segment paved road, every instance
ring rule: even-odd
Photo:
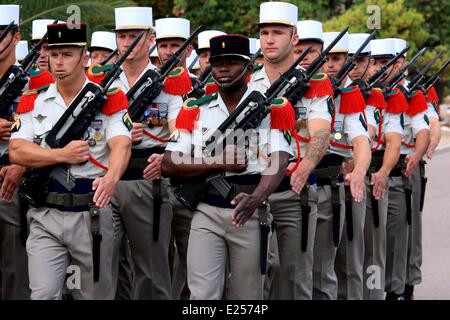
[[[423,264],[422,266],[423,278],[422,284],[415,288],[415,299],[450,299],[450,153],[449,151],[435,155],[432,160],[428,162],[427,169],[428,182],[424,209],[423,214]]]

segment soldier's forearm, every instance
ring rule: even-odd
[[[441,137],[441,128],[438,119],[433,117],[429,117],[430,123],[430,140],[439,144]]]
[[[195,158],[189,155],[185,155],[181,153],[177,152],[166,151],[163,157],[161,167],[162,176],[169,177],[186,178],[190,178],[198,176],[220,170],[219,166],[214,160],[208,161],[209,160]],[[174,157],[177,160],[173,161]]]
[[[122,136],[117,136],[108,141],[108,146],[110,146],[109,166],[107,174],[111,176],[114,180],[114,181],[118,182],[127,168],[131,154],[131,141],[129,138]]]
[[[386,142],[384,155],[383,158],[383,162],[381,170],[388,176],[392,170],[397,164],[400,156],[401,138],[400,134],[396,133],[392,133],[390,134],[386,134],[385,137]]]
[[[353,148],[353,153],[354,167],[352,171],[357,172],[361,172],[365,175],[370,165],[371,157],[371,153],[369,141],[366,137],[362,136],[357,136],[359,137],[354,138],[352,142]]]
[[[311,138],[309,143],[308,143],[304,158],[311,162],[314,169],[324,156],[329,144],[330,129],[320,129],[315,131]]]
[[[422,129],[424,130],[419,131],[416,136],[415,148],[414,152],[421,160],[424,155],[427,149],[430,142],[430,131],[426,129]]]
[[[27,167],[34,168],[39,168],[66,162],[62,149],[49,149],[43,148],[35,144],[24,139],[14,139],[10,141],[9,148],[9,156],[11,163]]]

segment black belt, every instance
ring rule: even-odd
[[[229,198],[225,199],[212,186],[208,185],[202,200],[209,205],[218,207],[223,208],[235,208],[235,205],[231,205],[231,201],[235,196],[241,192],[252,193],[259,183],[261,177],[258,173],[258,175],[239,175],[224,177],[224,178],[232,187]]]
[[[147,167],[148,163],[148,157],[155,153],[159,154],[163,154],[165,150],[165,147],[151,147],[153,148],[139,149],[132,149],[131,154],[130,160],[127,168],[121,179],[122,180],[143,180],[143,170]]]

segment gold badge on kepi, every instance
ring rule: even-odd
[[[132,121],[128,113],[125,113],[122,117],[123,122],[126,127],[130,132],[133,126]]]
[[[11,127],[11,132],[16,132],[20,129],[21,125],[20,116],[16,114],[15,116],[14,114],[14,122]]]

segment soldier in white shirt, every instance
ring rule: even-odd
[[[62,148],[49,148],[45,138],[65,112],[71,103],[89,82],[84,75],[84,68],[87,63],[86,46],[86,24],[82,23],[76,28],[69,28],[67,24],[48,25],[49,34],[50,66],[58,82],[38,91],[29,91],[22,96],[18,110],[20,117],[13,128],[10,146],[10,157],[12,162],[35,168],[39,168],[57,165],[66,172],[68,179],[74,179],[74,186],[71,190],[54,178],[48,179],[48,192],[44,193],[42,203],[28,211],[28,219],[30,223],[30,233],[27,242],[31,299],[61,299],[63,288],[65,284],[66,272],[75,272],[80,281],[73,289],[74,299],[112,299],[111,274],[112,247],[114,237],[112,221],[112,213],[109,203],[129,158],[131,143],[130,135],[131,125],[126,111],[127,103],[125,95],[117,88],[108,94],[108,98],[88,129],[85,140],[72,141]],[[45,184],[41,188],[46,189],[45,181],[40,181]],[[100,256],[100,267],[97,261]]]
[[[193,214],[189,240],[187,263],[188,281],[192,299],[222,299],[228,262],[231,274],[229,284],[227,299],[262,299],[262,280],[260,260],[262,254],[260,232],[260,224],[268,225],[268,209],[262,204],[278,185],[284,174],[292,149],[281,131],[272,128],[271,121],[267,116],[255,131],[246,131],[249,135],[249,148],[239,148],[240,144],[231,147],[231,163],[220,161],[230,155],[227,149],[223,152],[217,152],[212,160],[203,151],[207,140],[219,126],[251,92],[246,85],[246,75],[251,71],[249,49],[249,39],[240,35],[223,35],[211,39],[211,54],[212,74],[219,87],[219,94],[215,94],[196,100],[187,100],[177,119],[178,137],[175,142],[169,143],[163,162],[163,173],[178,179],[181,184],[204,174],[224,173],[224,179],[233,186],[231,195],[225,199],[212,185],[207,185],[205,193]],[[244,149],[249,163],[244,162],[243,149]]]
[[[389,194],[387,228],[386,282],[385,286],[386,300],[397,300],[405,292],[408,264],[408,232],[412,230],[413,216],[420,216],[419,201],[414,201],[414,190],[421,187],[414,184],[414,176],[419,174],[419,163],[426,152],[430,141],[429,120],[426,113],[428,108],[426,99],[421,91],[410,92],[406,89],[408,84],[405,79],[394,89],[395,93],[391,94],[388,100],[389,107],[397,110],[400,114],[400,123],[403,129],[401,139],[400,158],[396,166],[391,172],[389,180]],[[400,52],[407,44],[403,39],[393,39],[396,52]],[[394,68],[396,72],[402,67],[407,57],[399,59]],[[421,182],[417,178],[415,182]]]
[[[293,160],[289,168],[293,175],[284,178],[280,186],[269,198],[270,207],[274,220],[275,230],[271,240],[269,259],[269,267],[267,279],[269,287],[269,297],[276,299],[303,299],[307,300],[312,298],[312,276],[314,237],[317,217],[317,192],[314,179],[309,175],[322,157],[328,144],[330,130],[331,116],[329,105],[332,104],[331,92],[323,92],[307,95],[316,90],[312,89],[295,104],[297,137],[300,148],[295,148]],[[300,35],[304,32],[304,40],[312,40],[318,48],[314,53],[309,55],[309,64],[319,54],[322,48],[321,39],[322,28],[320,23],[312,27],[306,26],[297,32],[298,8],[293,4],[278,2],[267,2],[260,5],[260,39],[261,47],[264,57],[264,67],[252,74],[250,87],[263,93],[290,67],[295,60],[294,49]],[[315,83],[330,82],[327,78],[318,75],[310,84],[313,88]],[[307,46],[300,49],[306,50]]]
[[[146,119],[141,123],[133,123],[132,138],[133,144],[131,158],[129,165],[118,185],[118,191],[112,201],[113,209],[116,216],[120,216],[125,231],[129,241],[135,273],[133,293],[133,299],[171,299],[171,283],[168,255],[168,249],[170,238],[170,226],[172,218],[171,206],[168,193],[168,179],[160,179],[160,165],[162,156],[170,134],[175,125],[175,119],[182,104],[181,97],[167,93],[167,86],[161,93],[151,102],[144,114]],[[133,88],[147,71],[156,69],[149,61],[148,53],[155,40],[152,30],[153,21],[152,16],[152,8],[146,7],[126,7],[115,9],[116,19],[116,37],[119,54],[123,54],[131,43],[141,32],[145,31],[144,36],[122,66],[123,71],[114,84],[127,93]],[[130,98],[130,108],[133,103]],[[140,93],[136,91],[135,96]]]
[[[0,181],[1,187],[0,198],[0,299],[29,299],[30,293],[28,283],[27,258],[25,244],[27,228],[26,219],[26,206],[20,206],[17,189],[26,167],[11,164],[8,155],[8,149],[11,125],[13,124],[13,113],[5,118],[0,118]],[[6,79],[11,75],[6,72],[14,65],[18,65],[16,58],[16,48],[20,40],[19,21],[19,5],[0,5],[0,35],[4,32],[7,26],[13,21],[14,25],[0,44],[0,79],[6,84]],[[7,114],[16,109],[20,94],[19,93],[15,102],[11,105],[2,104],[2,109]],[[2,93],[5,88],[0,88]]]
[[[365,177],[370,161],[370,149],[366,118],[364,113],[365,101],[358,87],[349,87],[351,81],[346,75],[339,85],[339,93],[335,99],[335,108],[331,128],[330,144],[327,154],[315,169],[319,193],[318,216],[314,252],[314,286],[313,299],[337,299],[338,284],[334,266],[337,249],[340,243],[344,220],[347,220],[347,227],[345,231],[350,237],[354,229],[350,221],[353,217],[360,218],[365,216]],[[324,68],[329,76],[336,76],[346,62],[348,50],[348,32],[331,50]],[[358,259],[361,269],[353,273],[347,287],[347,298],[362,299],[362,262],[363,257],[355,255],[351,259]],[[338,32],[324,33],[325,47],[337,36]],[[344,161],[350,159],[354,161],[350,168],[341,168]],[[359,236],[358,240],[362,239],[362,228],[353,234]],[[360,241],[355,241],[347,246],[358,246]],[[355,220],[360,227],[365,219]],[[354,252],[362,252],[352,248]],[[344,186],[344,180],[348,190]]]
[[[366,100],[367,105],[366,112],[372,139],[372,160],[367,174],[366,187],[367,196],[366,201],[366,218],[364,231],[365,235],[364,244],[365,248],[364,261],[364,300],[384,300],[384,295],[386,260],[386,244],[387,238],[386,229],[389,193],[389,187],[388,182],[390,173],[398,161],[400,153],[401,135],[403,131],[400,122],[400,112],[388,106],[382,91],[378,87],[370,90],[370,95]],[[386,64],[396,53],[394,43],[387,39],[379,39],[370,41],[372,61],[369,70],[369,75],[373,74]],[[385,73],[392,74],[392,66]]]

